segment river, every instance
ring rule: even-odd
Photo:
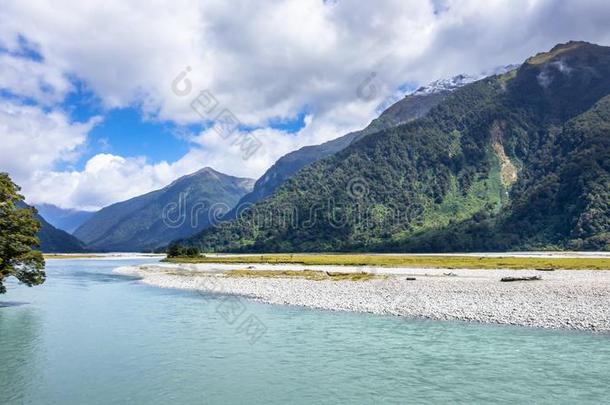
[[[140,283],[134,278],[115,274],[111,271],[118,266],[149,263],[155,258],[110,260],[47,260],[47,283],[32,289],[9,281],[7,294],[0,296],[0,404],[217,404],[458,403],[603,403],[610,399],[610,335],[504,326],[406,319],[398,317],[314,310],[258,303],[246,299],[157,288]]]

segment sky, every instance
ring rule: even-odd
[[[0,0],[0,171],[8,172],[31,204],[49,203],[64,208],[94,210],[165,186],[177,178],[206,167],[239,177],[259,178],[280,156],[303,146],[321,143],[366,126],[390,100],[429,82],[463,73],[474,75],[501,66],[523,62],[527,57],[569,40],[582,40],[610,46],[610,3],[606,0],[380,0],[376,1],[318,0],[205,0],[126,0],[44,1]]]

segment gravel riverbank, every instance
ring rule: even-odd
[[[195,290],[214,293],[240,295],[271,304],[293,305],[331,310],[364,312],[426,318],[440,320],[458,320],[549,328],[562,328],[606,332],[610,332],[610,271],[560,270],[550,272],[530,270],[462,270],[395,268],[274,265],[255,265],[255,270],[322,270],[342,272],[368,272],[380,275],[378,279],[363,281],[315,281],[298,278],[226,277],[223,273],[230,270],[253,268],[246,265],[223,265],[205,264],[191,265],[160,264],[156,265],[119,267],[116,271],[123,274],[138,275],[144,283],[162,287]],[[535,281],[500,282],[501,277],[516,277],[541,276],[543,280]]]

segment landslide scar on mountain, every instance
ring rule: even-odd
[[[502,141],[503,134],[505,127],[505,123],[501,122],[495,121],[490,130],[491,140],[493,149],[500,162],[501,176],[502,183],[508,190],[517,180],[517,169],[506,154],[504,148]]]

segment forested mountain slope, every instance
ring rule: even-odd
[[[319,145],[307,146],[287,154],[281,158],[257,180],[252,191],[244,196],[237,205],[236,209],[227,214],[227,219],[234,219],[238,214],[239,210],[259,201],[271,195],[288,179],[301,169],[314,162],[332,155],[344,149],[352,143],[365,136],[422,117],[443,100],[454,90],[475,79],[464,75],[460,75],[446,80],[440,80],[420,89],[416,92],[406,96],[386,109],[379,117],[374,120],[363,130],[352,132],[343,136]]]
[[[88,211],[82,211],[74,209],[63,209],[52,204],[38,204],[36,207],[41,216],[42,216],[51,224],[55,227],[69,233],[73,232],[94,214],[94,212]]]
[[[85,251],[84,244],[74,236],[60,229],[56,228],[39,215],[37,215],[37,219],[41,222],[41,228],[37,235],[40,241],[39,250],[45,253],[79,253]]]
[[[205,168],[197,172],[180,178],[162,189],[108,206],[97,212],[75,231],[74,235],[80,238],[90,250],[103,251],[147,251],[162,247],[174,239],[191,236],[208,226],[210,219],[224,214],[235,205],[240,198],[252,189],[253,180],[225,175],[210,168]]]
[[[610,48],[581,42],[570,42],[528,59],[518,70],[478,81],[454,91],[422,118],[365,136],[338,153],[310,165],[285,182],[274,195],[256,204],[234,221],[222,223],[187,242],[208,251],[451,251],[559,248],[582,249],[610,249],[610,100]]]
[[[45,253],[79,253],[85,251],[83,243],[75,237],[65,231],[56,228],[47,221],[36,211],[35,217],[40,223],[41,227],[37,234],[39,241],[39,246],[35,248]],[[26,203],[20,203],[17,205],[22,208],[30,208]]]

